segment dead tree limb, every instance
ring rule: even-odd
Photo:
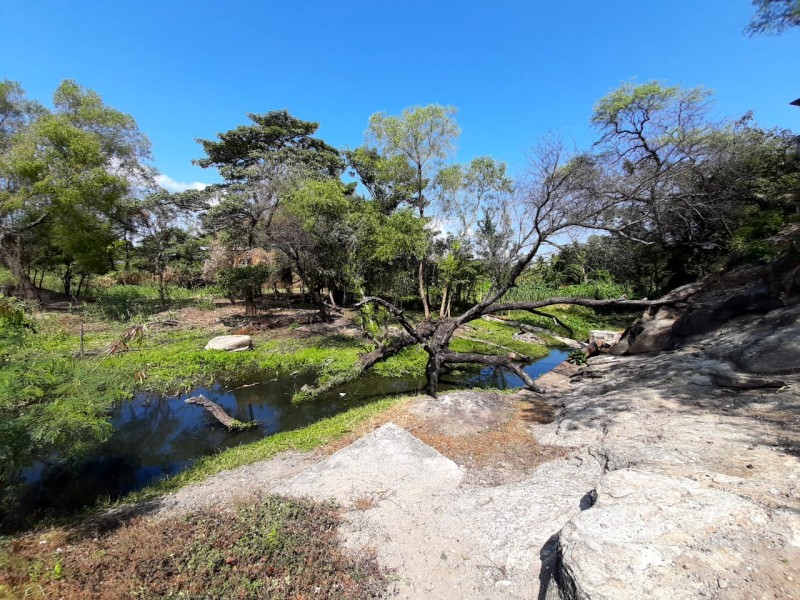
[[[201,395],[185,399],[185,404],[193,404],[198,405],[204,408],[224,426],[229,430],[240,430],[252,428],[257,425],[257,421],[242,422],[230,416],[221,406]]]
[[[458,363],[475,364],[481,364],[498,368],[505,368],[513,372],[522,379],[526,387],[531,390],[538,393],[543,393],[543,390],[535,382],[511,356],[502,356],[486,355],[474,353],[466,353],[447,351],[441,354],[442,364],[454,364]]]
[[[540,301],[532,302],[519,302],[496,304],[485,308],[479,316],[501,312],[517,310],[528,311],[538,315],[537,309],[558,304],[563,304],[593,307],[638,308],[649,308],[678,303],[686,299],[688,295],[677,297],[666,297],[655,300],[630,300],[625,298],[604,300],[574,298],[570,297],[555,297]],[[474,317],[465,321],[472,321]]]
[[[385,345],[380,345],[370,352],[360,356],[359,360],[351,370],[339,376],[330,378],[325,384],[315,387],[309,387],[302,389],[300,393],[295,396],[296,399],[309,399],[317,396],[347,382],[355,380],[367,370],[376,364],[393,356],[405,348],[417,344],[416,340],[406,336],[391,339]]]

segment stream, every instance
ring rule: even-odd
[[[71,468],[36,465],[25,471],[25,512],[46,511],[55,515],[68,514],[104,498],[115,499],[186,469],[197,459],[236,445],[252,442],[275,433],[299,428],[352,407],[389,395],[419,392],[424,386],[424,378],[387,378],[370,373],[312,401],[296,404],[291,403],[292,395],[305,384],[314,385],[316,373],[296,373],[233,383],[220,382],[208,387],[198,387],[183,395],[167,397],[152,393],[139,393],[113,410],[111,421],[115,430],[109,440],[97,448],[90,456]],[[522,381],[512,373],[488,367],[481,370],[444,374],[440,379],[440,390],[471,388],[513,389],[523,387]],[[229,432],[199,406],[185,404],[184,399],[201,393],[220,405],[232,416],[242,421],[258,421],[258,426],[247,431]],[[567,359],[568,351],[553,348],[549,355],[526,366],[524,370],[534,379]]]

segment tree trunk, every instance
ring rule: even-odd
[[[40,298],[34,282],[32,282],[21,261],[21,251],[18,240],[10,249],[7,244],[5,248],[0,248],[0,260],[3,264],[11,273],[17,282],[15,294],[22,299],[40,301]]]
[[[448,286],[446,283],[443,288],[441,305],[440,308],[439,317],[442,318],[446,317],[446,315],[448,304]]]
[[[245,297],[245,316],[256,316],[257,312],[254,296],[253,292],[248,292]]]
[[[166,301],[166,296],[164,286],[164,274],[162,269],[158,274],[158,287],[159,295],[162,306],[166,307],[167,302]]]
[[[63,286],[63,290],[65,295],[71,295],[72,273],[72,264],[66,264],[65,271],[62,277]]]
[[[432,398],[437,398],[438,380],[443,361],[439,353],[435,351],[431,351],[429,357],[426,367],[426,391]]]
[[[326,309],[325,304],[319,290],[315,289],[311,291],[312,300],[315,306],[317,306],[321,320],[325,323],[330,323],[332,320]]]
[[[424,258],[419,260],[418,275],[419,291],[424,313],[424,319],[429,321],[431,315],[427,295],[427,291],[425,283],[425,270],[426,262]]]
[[[75,295],[76,297],[80,296],[83,285],[85,280],[88,274],[82,273],[80,277],[78,287]]]

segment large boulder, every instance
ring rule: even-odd
[[[561,531],[559,538],[560,563],[555,576],[561,585],[562,597],[572,600],[610,600],[647,598],[668,600],[693,599],[703,597],[743,597],[739,594],[746,585],[748,570],[758,552],[763,552],[763,539],[754,544],[753,533],[761,531],[768,523],[767,515],[760,507],[738,495],[709,488],[689,479],[670,477],[654,473],[627,469],[608,473],[598,486],[596,504],[572,518]]]
[[[761,320],[755,330],[753,336],[754,340],[742,347],[735,359],[736,364],[743,370],[751,373],[766,374],[786,374],[800,372],[800,305],[794,305],[770,313]]]
[[[673,326],[680,315],[676,307],[664,306],[654,310],[649,310],[630,328],[626,331],[621,341],[611,349],[611,354],[646,354],[657,353],[669,348],[672,340],[672,332]]]
[[[252,338],[247,335],[227,335],[216,337],[210,340],[205,347],[206,350],[218,350],[234,352],[248,350],[252,348]]]

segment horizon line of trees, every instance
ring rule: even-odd
[[[280,111],[249,115],[250,123],[219,134],[215,140],[198,140],[206,156],[193,162],[204,168],[216,168],[223,182],[204,189],[171,194],[157,185],[148,142],[131,117],[106,106],[96,93],[67,80],[55,91],[52,111],[27,98],[17,82],[0,82],[0,262],[15,278],[17,295],[34,300],[45,272],[58,273],[65,293],[79,295],[87,277],[117,270],[149,272],[163,291],[166,279],[185,285],[219,282],[254,310],[253,292],[265,283],[299,278],[326,320],[330,306],[374,294],[400,300],[415,296],[427,320],[436,302],[440,318],[476,298],[478,291],[505,278],[509,266],[533,240],[519,225],[526,216],[526,199],[544,177],[567,176],[571,202],[598,209],[542,245],[534,268],[525,267],[523,281],[564,285],[596,280],[625,284],[637,295],[653,296],[722,268],[732,256],[763,257],[771,251],[764,239],[797,215],[798,139],[791,131],[758,128],[749,113],[735,121],[710,119],[708,91],[654,83],[624,84],[598,102],[591,120],[599,138],[587,151],[571,149],[555,136],[541,143],[522,177],[512,182],[503,163],[483,155],[463,164],[452,162],[459,131],[455,108],[436,105],[409,108],[396,116],[377,113],[370,118],[364,146],[339,151],[314,135],[319,125]],[[273,254],[269,264],[240,266],[233,274],[234,258],[260,248]],[[359,183],[344,183],[345,172]]]

